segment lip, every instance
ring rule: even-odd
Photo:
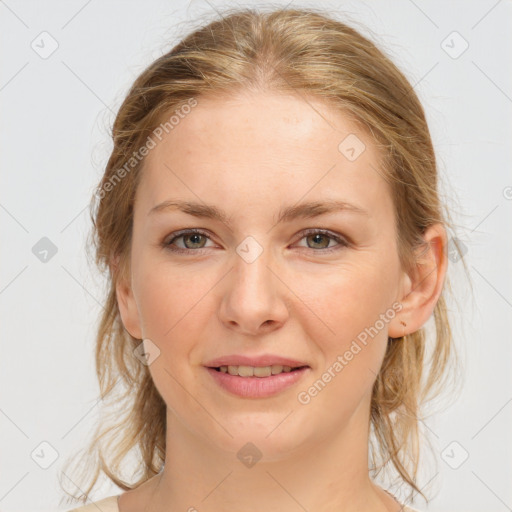
[[[276,355],[268,354],[264,354],[257,356],[237,355],[232,355],[224,356],[211,360],[203,365],[210,368],[217,368],[221,366],[238,366],[242,365],[247,366],[259,366],[259,367],[276,365],[289,366],[293,368],[305,366],[309,366],[307,363]]]
[[[206,369],[216,383],[223,389],[234,395],[244,398],[266,398],[277,394],[294,385],[308,373],[312,370],[309,366],[296,370],[290,372],[273,375],[266,377],[241,377],[237,375],[231,375],[208,367]]]

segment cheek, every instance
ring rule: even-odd
[[[329,270],[327,279],[319,279],[317,275],[304,280],[301,289],[307,297],[306,301],[315,315],[305,309],[303,317],[310,319],[303,326],[321,354],[321,365],[315,378],[323,381],[316,386],[321,390],[324,382],[329,382],[316,404],[338,403],[338,414],[348,414],[371,389],[382,364],[388,341],[387,330],[389,322],[394,316],[395,312],[392,308],[393,274],[389,265],[387,273],[382,271],[381,263],[369,258],[367,264],[362,263],[363,258],[359,258],[357,264],[344,266],[337,271]]]
[[[146,337],[155,339],[164,344],[172,341],[173,337],[179,332],[181,337],[184,330],[191,333],[200,325],[197,321],[202,302],[207,301],[208,292],[214,287],[215,281],[203,272],[193,272],[189,269],[185,270],[168,262],[148,262],[139,276],[137,290],[137,300]]]
[[[308,311],[302,318],[308,318],[308,325],[303,324],[317,349],[322,355],[320,368],[316,371],[313,379],[301,390],[304,394],[299,398],[311,400],[310,412],[315,411],[312,416],[321,416],[332,428],[336,428],[341,418],[349,417],[358,406],[363,398],[370,396],[374,382],[382,364],[387,345],[387,327],[395,312],[388,303],[391,283],[389,277],[380,271],[380,267],[375,264],[341,269],[339,273],[331,272],[328,281],[309,278],[304,281],[302,289],[315,315]],[[315,283],[313,287],[306,287],[306,281],[310,284]],[[383,321],[381,317],[387,313],[388,317]],[[305,290],[309,288],[309,296]]]
[[[191,397],[184,389],[182,383],[193,382],[195,369],[190,366],[191,354],[204,334],[204,320],[212,317],[205,309],[213,307],[208,299],[208,292],[213,289],[214,282],[201,272],[194,273],[189,270],[185,271],[176,266],[171,267],[169,263],[154,262],[145,268],[139,275],[137,290],[137,301],[142,320],[144,337],[150,339],[159,348],[159,354],[149,367],[154,384],[168,406],[172,409],[180,412],[180,416],[187,415],[189,411],[194,411],[197,405]]]
[[[317,326],[314,330],[318,333],[323,333],[320,338],[325,340],[325,345],[330,346],[334,349],[341,349],[365,329],[375,324],[384,313],[391,307],[392,285],[391,271],[384,272],[380,263],[372,260],[363,265],[363,258],[359,258],[358,265],[348,263],[338,268],[329,268],[325,275],[315,274],[295,280],[297,294],[308,307],[307,318],[311,319],[310,327]],[[383,330],[379,321],[379,330]]]

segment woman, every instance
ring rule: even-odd
[[[448,217],[439,199],[435,156],[423,109],[409,81],[375,45],[353,29],[317,10],[281,9],[267,13],[238,9],[190,34],[171,51],[154,62],[137,78],[119,111],[113,129],[114,147],[92,205],[97,264],[108,273],[109,291],[97,338],[97,373],[112,425],[105,421],[98,428],[91,449],[96,455],[94,476],[81,498],[84,504],[101,471],[126,492],[74,510],[134,511],[333,511],[414,511],[406,503],[420,490],[415,481],[418,468],[418,417],[423,403],[440,391],[453,348],[444,295],[447,266]],[[402,504],[369,476],[391,466],[412,493]],[[136,449],[137,471],[128,479],[122,476],[124,459]],[[424,326],[432,315],[436,328],[428,338]],[[424,367],[427,347],[433,353],[428,373]]]

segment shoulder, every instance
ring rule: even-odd
[[[409,507],[404,505],[403,508],[403,512],[422,512],[418,510],[419,509]]]
[[[92,502],[84,506],[83,506],[69,510],[68,512],[119,512],[117,498],[119,496],[115,495],[100,500],[95,502]]]

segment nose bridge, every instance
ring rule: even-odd
[[[257,251],[254,247],[250,247],[250,243],[245,242],[237,248],[237,257],[235,258],[234,279],[237,292],[245,295],[258,294],[256,296],[262,293],[267,296],[273,286],[273,276],[269,268],[272,264],[269,250]]]
[[[287,309],[280,290],[279,281],[274,274],[276,264],[273,260],[272,251],[266,248],[253,237],[249,236],[237,246],[233,270],[230,274],[228,289],[224,295],[221,311],[222,319],[232,325],[236,324],[246,332],[257,332],[260,326],[272,324],[277,325],[283,322],[287,314]]]

